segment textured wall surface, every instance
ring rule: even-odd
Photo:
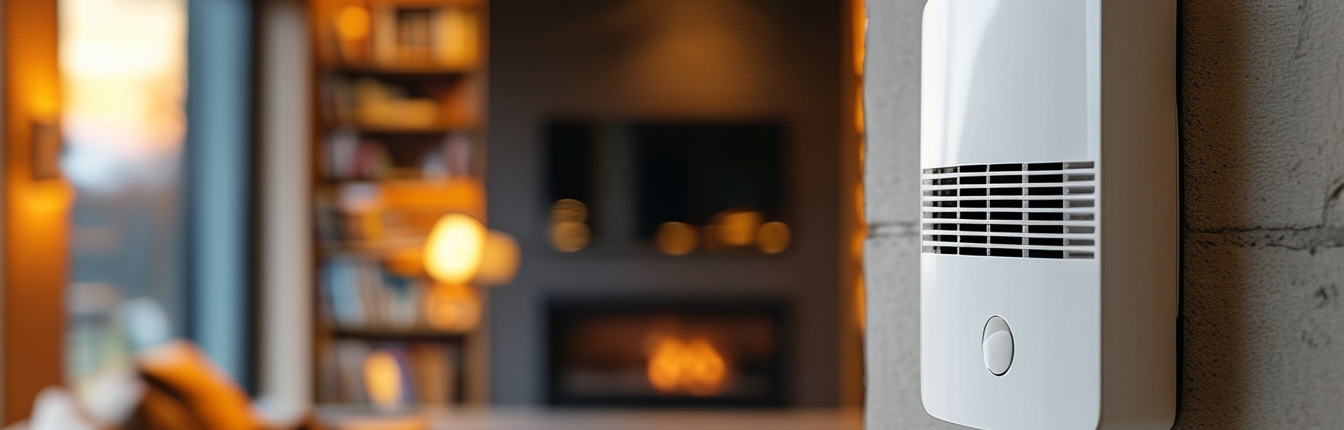
[[[1344,428],[1344,234],[1344,2],[1322,0],[1276,1],[1185,0],[1181,2],[1181,113],[1185,199],[1182,384],[1176,429]],[[870,0],[866,97],[869,137],[866,177],[870,238],[867,245],[868,313],[868,424],[870,429],[916,429],[957,428],[928,417],[920,406],[918,364],[918,270],[916,246],[920,19],[923,0]]]

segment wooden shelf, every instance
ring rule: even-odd
[[[429,178],[421,176],[411,176],[407,174],[390,174],[385,176],[373,177],[350,177],[324,178],[319,181],[318,186],[336,188],[347,185],[368,184],[392,187],[415,187],[435,191],[447,191],[457,181],[461,184],[461,179]]]
[[[424,328],[408,329],[364,328],[338,328],[332,331],[332,336],[338,338],[374,340],[423,340],[456,341],[464,340],[468,333],[451,331],[442,331]]]
[[[485,219],[484,189],[477,175],[484,170],[485,102],[487,63],[487,0],[368,0],[353,2],[309,0],[314,40],[323,41],[312,57],[312,124],[315,131],[310,155],[319,166],[311,182],[313,212],[318,225],[310,245],[315,251],[313,297],[315,306],[358,305],[364,315],[404,313],[414,305],[417,313],[426,312],[427,294],[399,295],[405,291],[394,288],[406,283],[422,286],[427,283],[416,259],[432,226],[444,212],[461,212]],[[454,351],[455,383],[451,397],[456,404],[484,402],[485,381],[474,375],[485,365],[481,331],[445,331],[426,326],[397,328],[380,325],[341,327],[334,315],[321,315],[314,322],[314,397],[319,401],[362,402],[342,390],[339,382],[350,369],[320,367],[327,359],[358,359],[360,349],[414,350],[396,343],[419,344],[421,352],[438,348]],[[344,187],[363,183],[377,187],[378,208],[375,213],[344,213],[339,205]],[[338,12],[352,4],[370,15],[358,40],[342,40],[336,29]],[[466,49],[442,50],[443,44],[424,50],[425,39],[437,44],[448,40],[476,44]],[[426,178],[428,172],[453,174],[453,179]],[[401,13],[402,9],[428,9],[427,13]],[[473,34],[439,34],[451,30],[469,31]],[[456,143],[456,134],[463,133],[465,145]],[[349,323],[383,320],[342,320]],[[349,239],[370,235],[379,239]]]
[[[344,186],[360,184],[372,184],[376,185],[391,182],[415,182],[432,183],[432,180],[417,177],[389,175],[388,176],[368,177],[349,177],[323,178],[317,183],[317,187],[323,189],[336,189]]]
[[[444,6],[469,7],[479,7],[485,4],[485,0],[369,0],[369,5],[385,5],[389,4],[393,5],[402,6],[437,7]]]
[[[321,241],[320,251],[325,255],[385,256],[400,250],[423,247],[424,240],[410,240],[386,239],[384,240],[369,240],[359,241],[355,240],[345,241]]]
[[[392,80],[450,80],[464,78],[476,72],[476,67],[415,66],[393,66],[366,64],[338,64],[330,67],[330,71],[334,73],[352,76],[362,76],[382,78]]]
[[[358,124],[354,123],[333,123],[329,127],[348,129],[364,135],[374,135],[382,137],[413,136],[421,137],[429,135],[440,135],[455,132],[468,132],[476,130],[479,126],[473,123],[445,124],[421,127],[404,127]]]

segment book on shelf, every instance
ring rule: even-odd
[[[325,176],[332,180],[365,180],[382,178],[390,175],[396,168],[385,146],[376,140],[361,138],[359,134],[351,130],[345,129],[334,131],[328,141],[324,166]]]
[[[349,405],[372,405],[376,402],[392,400],[392,404],[378,405],[385,407],[436,406],[457,404],[460,400],[458,395],[461,369],[461,346],[457,344],[426,342],[373,342],[362,340],[339,340],[331,347],[331,353],[325,356],[319,382],[322,402]],[[388,387],[370,387],[371,383],[387,383],[394,382],[395,394],[392,399],[377,399],[389,393],[374,393],[370,390],[384,389]],[[383,361],[374,365],[394,364],[394,368],[370,369],[373,356]],[[384,379],[380,381],[371,381],[370,376]],[[372,369],[380,373],[373,375],[369,374]],[[383,374],[389,370],[393,371],[393,375]]]
[[[369,400],[366,394],[363,372],[364,363],[371,351],[371,346],[366,342],[341,341],[336,343],[331,356],[333,360],[335,372],[331,375],[336,389],[323,391],[335,394],[334,398],[326,399],[331,402],[350,404],[367,404]]]
[[[403,65],[407,64],[459,68],[473,68],[478,62],[481,31],[478,14],[471,8],[460,5],[405,5],[385,4],[372,7],[371,53],[375,62],[384,65]]]
[[[400,180],[444,181],[473,175],[471,168],[476,151],[476,139],[469,133],[461,131],[444,132],[441,136],[430,136],[416,144],[404,146],[390,145],[387,139],[378,139],[363,136],[355,129],[341,128],[332,131],[321,149],[321,176],[332,182]]]
[[[321,266],[320,278],[322,295],[334,326],[339,329],[386,330],[390,332],[403,331],[431,331],[425,311],[426,292],[429,287],[423,279],[400,276],[390,273],[378,261],[358,258],[334,257],[326,260]]]
[[[461,365],[457,360],[459,353],[458,346],[451,345],[424,343],[414,343],[407,346],[407,350],[416,384],[416,390],[420,404],[425,405],[449,405],[457,402],[458,371]]]
[[[357,182],[343,185],[332,190],[325,190],[314,195],[314,215],[318,241],[323,244],[356,242],[365,243],[382,241],[389,237],[389,225],[386,219],[379,185],[371,182]]]

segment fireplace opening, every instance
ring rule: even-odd
[[[554,301],[548,305],[550,348],[548,355],[548,404],[559,406],[641,406],[770,407],[785,406],[785,307],[779,301],[715,302],[633,300],[604,302]]]

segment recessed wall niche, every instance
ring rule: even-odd
[[[554,248],[567,253],[588,249],[626,252],[655,249],[664,254],[676,256],[707,252],[739,252],[778,254],[786,250],[790,239],[787,201],[789,172],[786,163],[788,135],[783,121],[663,120],[552,120],[546,127],[547,176],[550,238]]]

